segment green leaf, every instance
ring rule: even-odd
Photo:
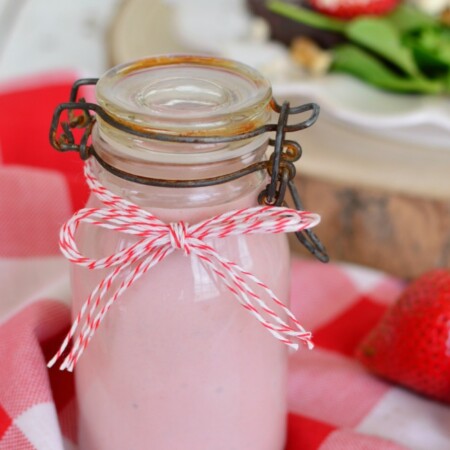
[[[436,26],[437,22],[431,15],[427,14],[412,6],[404,3],[401,3],[392,13],[385,17],[388,21],[392,23],[397,30],[402,34],[421,29]]]
[[[401,36],[397,29],[387,20],[379,18],[369,18],[367,17],[354,20],[350,22],[346,30],[346,36],[352,41],[366,48],[379,55],[406,73],[412,76],[418,76],[420,73],[414,59],[412,51],[402,44]]]
[[[329,17],[315,12],[308,9],[297,6],[276,0],[267,2],[267,8],[273,12],[298,22],[317,28],[330,31],[339,32],[344,32],[346,27],[346,22]]]
[[[433,28],[431,29],[427,29],[421,30],[418,36],[410,37],[410,41],[413,48],[427,54],[432,59],[450,68],[450,31],[445,29],[439,29]]]
[[[450,70],[447,70],[447,63],[450,56],[450,32],[442,26],[433,18],[408,5],[401,4],[390,15],[379,18],[366,16],[349,21],[338,20],[316,12],[277,0],[268,1],[268,9],[293,20],[320,29],[344,34],[352,44],[339,47],[334,50],[335,58],[333,70],[347,72],[379,87],[400,92],[435,93],[450,91]],[[432,78],[426,79],[424,74]]]
[[[271,11],[307,25],[326,30],[344,33],[349,39],[375,52],[397,66],[406,73],[413,75],[418,74],[418,70],[410,50],[402,46],[400,34],[389,21],[378,18],[371,18],[365,17],[346,22],[331,18],[327,16],[313,11],[280,1],[270,1],[267,5]]]
[[[356,46],[351,44],[346,44],[335,49],[335,57],[332,69],[334,71],[349,73],[376,86],[389,90],[400,92],[421,93],[440,93],[443,89],[442,83],[422,79],[406,77],[402,77],[397,74],[384,65],[381,61],[371,54]]]

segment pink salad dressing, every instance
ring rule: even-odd
[[[282,450],[284,446],[286,410],[286,347],[269,333],[237,300],[218,277],[207,273],[198,258],[178,250],[147,272],[121,296],[108,313],[75,368],[79,418],[79,442],[81,450]],[[120,123],[129,126],[128,131],[109,124],[98,116],[91,141],[98,155],[113,167],[134,175],[169,180],[196,180],[230,174],[264,159],[268,138],[261,133],[242,140],[242,133],[260,128],[269,121],[272,113],[270,83],[251,68],[234,62],[206,57],[171,56],[152,58],[112,69],[98,81],[96,91],[99,105]],[[97,175],[106,188],[146,209],[168,223],[182,220],[192,224],[223,212],[258,205],[258,195],[267,185],[267,173],[260,171],[219,185],[190,188],[145,186],[113,175],[97,165]],[[210,240],[220,255],[238,264],[267,284],[283,302],[289,299],[289,251],[286,236],[281,234],[261,234]],[[108,256],[124,248],[132,237],[117,232],[83,224],[78,231],[77,241],[83,254],[96,258]],[[107,275],[108,270],[92,270],[73,267],[73,312],[75,316],[93,289]],[[169,136],[239,136],[235,141],[181,143],[161,141],[144,135],[147,130]],[[101,206],[96,199],[90,198],[89,206]],[[144,137],[129,132],[138,129]]]
[[[209,276],[195,257],[189,257],[179,250],[152,269],[125,293],[110,311],[76,367],[76,383],[79,406],[79,432],[80,448],[84,450],[223,450],[281,450],[284,446],[286,405],[285,397],[286,369],[286,347],[269,334],[237,301],[220,281]],[[289,299],[289,251],[285,235],[254,235],[216,239],[211,242],[221,254],[243,266],[269,285],[282,300]],[[229,210],[256,205],[257,190],[241,198],[215,207],[177,210],[151,209],[152,213],[168,222],[181,219],[194,223],[199,220]],[[74,315],[78,312],[86,298],[104,274],[77,268],[73,271],[74,297]],[[90,231],[85,245],[105,255],[121,246],[120,237],[101,230]]]

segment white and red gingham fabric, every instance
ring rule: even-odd
[[[0,392],[0,450],[36,449],[41,450],[76,449],[76,409],[72,373],[47,368],[46,363],[57,349],[70,326],[68,264],[58,250],[59,227],[85,202],[87,192],[80,162],[76,155],[59,155],[47,144],[48,128],[53,109],[58,102],[66,101],[72,79],[61,77],[48,84],[43,83],[0,91]],[[315,347],[313,351],[301,350],[291,355],[288,393],[289,397],[288,440],[286,450],[398,450],[403,449],[450,450],[450,410],[447,406],[424,398],[378,379],[366,372],[352,356],[356,345],[403,289],[403,283],[384,274],[355,266],[319,263],[294,259],[292,275],[292,311],[302,318],[302,324],[313,333]]]

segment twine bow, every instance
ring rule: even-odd
[[[110,268],[111,270],[94,289],[82,306],[60,348],[48,364],[51,368],[63,354],[72,338],[74,338],[73,346],[59,368],[71,372],[111,307],[122,294],[145,273],[175,251],[182,250],[189,257],[196,256],[211,275],[216,276],[231,292],[241,305],[275,337],[291,348],[298,349],[298,341],[302,341],[312,348],[311,334],[302,327],[293,314],[261,280],[235,263],[224,258],[207,242],[211,239],[243,234],[296,232],[315,226],[320,220],[319,215],[282,207],[260,206],[226,212],[193,225],[182,222],[166,224],[149,212],[107,190],[95,177],[90,162],[85,164],[85,177],[90,188],[103,204],[104,208],[86,208],[79,211],[60,229],[60,250],[69,261],[92,270]],[[100,259],[92,259],[79,253],[75,234],[80,223],[85,223],[138,237],[137,241],[116,253]],[[282,312],[286,319],[282,318],[273,308]],[[122,281],[116,286],[119,275],[123,277]]]

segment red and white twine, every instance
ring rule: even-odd
[[[186,255],[198,257],[208,272],[218,277],[231,292],[241,305],[275,337],[291,348],[298,349],[298,341],[303,341],[312,349],[311,334],[302,327],[293,314],[276,296],[269,287],[248,271],[221,256],[208,242],[211,238],[223,238],[228,236],[244,234],[297,232],[315,226],[320,220],[319,215],[282,207],[260,206],[226,212],[193,225],[182,222],[166,224],[144,209],[107,190],[95,177],[90,163],[85,164],[85,175],[90,189],[103,204],[104,208],[86,208],[79,211],[62,227],[60,234],[60,249],[69,261],[92,270],[110,268],[111,270],[94,289],[80,310],[60,348],[48,364],[51,368],[63,354],[73,337],[73,345],[59,369],[72,370],[111,307],[123,292],[154,266],[176,250],[182,250]],[[78,225],[82,222],[138,237],[138,241],[112,255],[99,259],[92,259],[79,253],[75,237]],[[115,282],[123,273],[123,279],[117,287]],[[282,318],[273,308],[278,309],[287,320]],[[255,287],[262,295],[255,293]]]

